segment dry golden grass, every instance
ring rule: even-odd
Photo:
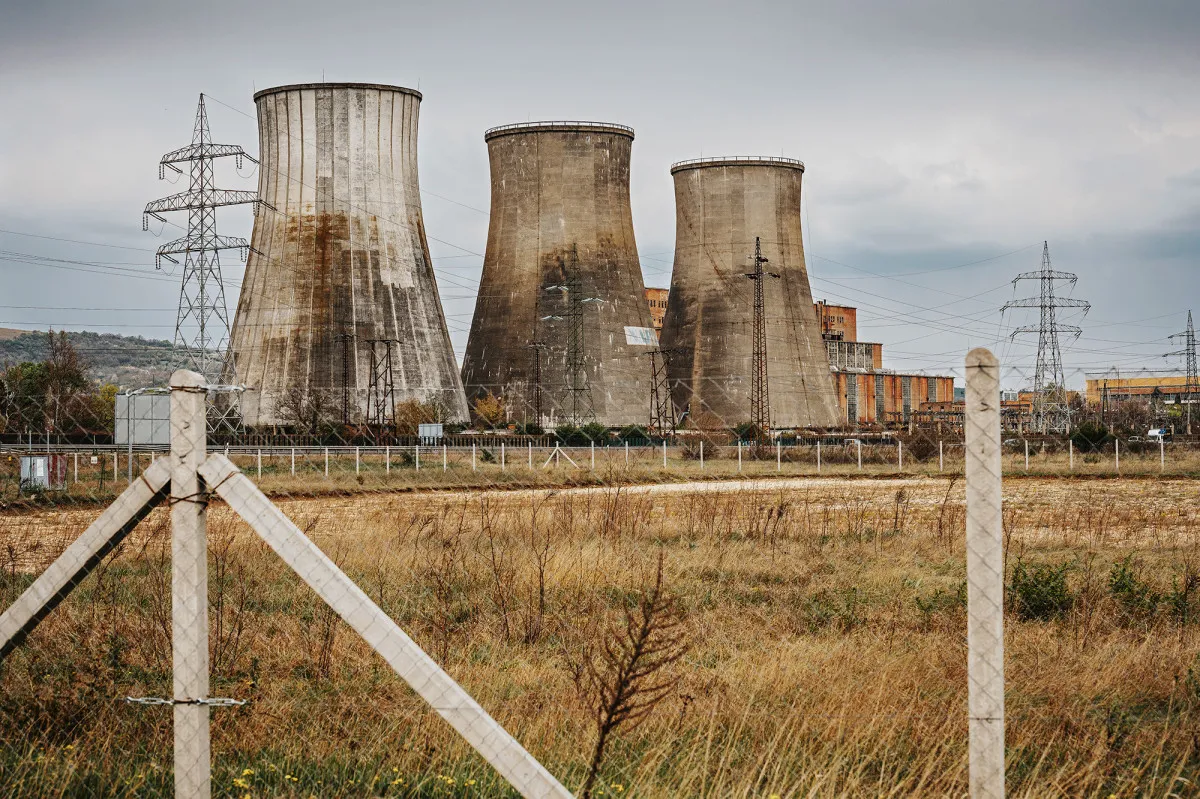
[[[605,795],[727,797],[962,796],[966,789],[966,683],[962,482],[929,478],[897,480],[816,479],[778,483],[312,497],[280,500],[285,512],[373,598],[569,787],[579,786],[595,736],[574,676],[580,653],[646,580],[664,551],[668,584],[686,610],[690,652],[675,668],[680,686],[642,726],[619,733],[603,770]],[[1051,622],[1008,620],[1008,777],[1011,796],[1196,796],[1200,669],[1196,621],[1166,606],[1134,614],[1110,588],[1111,566],[1126,559],[1140,580],[1167,596],[1200,567],[1195,481],[1027,479],[1005,484],[1008,563],[1069,563],[1070,610]],[[506,791],[495,775],[222,506],[210,510],[213,694],[252,700],[243,708],[214,710],[214,792],[218,795],[498,795]],[[145,795],[170,785],[170,711],[119,703],[120,696],[169,694],[169,539],[160,510],[0,668],[0,790],[11,796]],[[0,517],[0,604],[6,605],[96,513],[77,508]]]

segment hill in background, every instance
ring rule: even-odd
[[[68,337],[87,366],[89,375],[99,381],[130,389],[167,385],[171,372],[185,365],[183,357],[175,351],[170,341],[85,331],[68,333]],[[47,333],[7,329],[0,329],[0,367],[26,361],[38,362],[46,359],[49,349]]]

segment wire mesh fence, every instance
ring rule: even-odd
[[[1196,444],[1183,433],[1152,438],[1141,416],[1125,423],[1093,413],[1067,433],[1038,433],[1001,410],[994,440],[1006,506],[992,507],[988,583],[972,580],[964,411],[879,424],[757,433],[736,421],[662,436],[646,429],[533,431],[517,422],[419,436],[416,429],[206,430],[188,484],[169,442],[114,441],[94,405],[59,395],[35,401],[8,394],[0,443],[0,633],[0,789],[13,796],[216,795],[552,796],[586,789],[592,795],[698,796],[964,792],[977,782],[969,763],[975,721],[998,718],[974,703],[964,636],[983,592],[1009,627],[1008,789],[1028,793],[1045,784],[1070,785],[1059,794],[1181,792],[1194,773],[1189,711],[1198,705],[1196,506],[1179,498],[1200,467]],[[1000,368],[1000,387],[1025,377]]]

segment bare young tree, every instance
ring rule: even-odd
[[[584,799],[590,799],[611,737],[619,727],[632,728],[645,719],[673,690],[680,678],[666,673],[668,667],[683,657],[688,648],[683,611],[664,585],[663,571],[664,559],[660,552],[653,584],[643,590],[637,601],[626,606],[622,624],[609,627],[596,647],[585,653],[583,667],[579,672],[580,686],[587,694],[597,729],[597,738],[586,780],[580,795]]]

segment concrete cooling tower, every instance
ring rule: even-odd
[[[746,277],[754,271],[755,238],[760,237],[766,270],[779,278],[764,277],[767,368],[771,425],[778,428],[838,425],[839,408],[810,288],[801,236],[801,185],[804,167],[798,160],[767,157],[694,159],[673,165],[677,213],[676,247],[671,289],[662,334],[662,347],[670,351],[668,374],[677,410],[687,411],[692,425],[701,427],[730,426],[750,421],[753,356],[754,282]]]
[[[368,400],[383,393],[390,381],[378,379],[390,360],[394,401],[440,402],[450,421],[467,421],[467,408],[434,276],[424,229],[417,176],[417,121],[421,95],[412,89],[372,84],[307,84],[277,87],[255,93],[260,139],[259,196],[275,210],[260,210],[254,224],[252,245],[231,336],[238,379],[250,388],[242,398],[242,412],[248,425],[296,424],[297,407],[323,407],[328,416],[358,424],[368,420]]]
[[[463,381],[469,398],[490,392],[504,397],[513,422],[540,420],[543,425],[594,420],[610,426],[648,423],[651,367],[646,353],[656,348],[633,231],[629,187],[632,128],[593,122],[541,122],[504,126],[485,132],[491,167],[491,215],[481,283],[463,366]]]

